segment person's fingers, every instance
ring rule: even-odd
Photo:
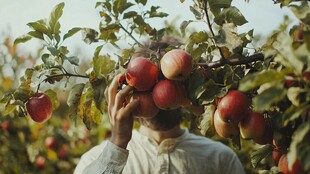
[[[128,113],[129,114],[125,114],[122,116],[124,120],[125,119],[131,117],[133,117],[132,113],[136,110],[139,104],[139,100],[138,99],[134,99],[127,104],[127,105],[122,108],[122,112],[124,113]]]
[[[126,99],[126,97],[128,97],[130,92],[133,90],[133,87],[129,86],[127,86],[125,87],[116,94],[115,99],[115,105],[116,109],[119,109],[123,107],[124,105],[124,103]]]
[[[115,76],[110,85],[108,88],[108,95],[107,93],[108,99],[108,104],[110,105],[114,105],[114,101],[118,88],[119,84],[118,83],[119,79],[122,75],[123,74],[119,74]]]

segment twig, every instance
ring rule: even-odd
[[[206,1],[204,10],[206,17],[206,22],[208,26],[210,31],[211,31],[212,36],[215,37],[215,34],[212,28],[210,18],[208,12],[208,5],[207,7],[208,1],[207,3]],[[217,47],[219,50],[221,57],[220,61],[224,60],[224,58],[225,58],[223,53],[220,47],[217,46]],[[214,42],[215,44],[215,41]]]
[[[130,36],[140,47],[142,47],[152,53],[156,55],[157,58],[159,56],[158,52],[152,50],[148,48],[142,44],[128,31],[123,25],[119,23],[120,28]]]
[[[197,65],[207,68],[215,68],[223,66],[227,64],[230,65],[240,65],[249,63],[261,60],[264,60],[264,55],[262,53],[258,53],[250,56],[241,58],[225,59],[220,60],[208,63],[197,63]]]

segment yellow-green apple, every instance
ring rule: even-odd
[[[127,68],[126,77],[126,81],[129,85],[134,87],[139,91],[144,91],[148,90],[152,88],[156,82],[158,78],[159,70],[157,66],[158,65],[153,64],[149,59],[142,57],[135,57],[137,58],[132,58],[128,64]]]
[[[186,51],[179,49],[175,49],[170,51],[169,51],[164,55],[160,61],[160,64],[161,70],[164,75],[167,79],[181,81],[186,79],[189,77],[193,67],[193,61],[191,55],[189,55]]]
[[[49,97],[45,94],[41,92],[39,92],[35,94],[27,101],[26,106],[27,111],[30,116],[35,122],[39,122],[39,123],[43,122],[47,120],[51,117],[52,113],[52,103]]]
[[[221,119],[226,122],[232,122],[237,123],[244,118],[249,114],[249,102],[247,96],[241,92],[237,90],[233,90],[231,91],[230,91],[219,101],[218,106],[218,111]]]
[[[134,112],[133,115],[137,117],[148,117],[146,118],[154,117],[159,112],[159,108],[156,106],[151,93],[147,92],[134,92],[132,96],[131,95],[131,100],[133,99],[137,99],[139,102],[139,104],[137,108]]]
[[[234,136],[239,135],[240,132],[239,131],[238,123],[230,122],[224,122],[220,117],[220,113],[216,110],[213,116],[213,121],[215,129],[218,135],[224,138],[232,138]]]

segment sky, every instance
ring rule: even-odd
[[[87,27],[97,29],[100,19],[98,9],[95,9],[95,5],[98,0],[0,0],[0,42],[3,42],[3,38],[6,36],[10,36],[14,39],[30,31],[30,29],[26,24],[40,19],[47,18],[54,6],[61,2],[65,2],[65,5],[63,15],[60,20],[63,31],[67,31],[71,28],[76,27]],[[284,15],[289,15],[296,24],[298,22],[290,10],[286,8],[280,8],[279,5],[274,5],[272,0],[252,0],[248,3],[243,0],[234,0],[233,5],[235,6],[241,11],[248,21],[248,23],[243,26],[238,28],[239,32],[245,32],[254,28],[254,35],[269,35],[273,30],[277,28],[283,20]],[[172,20],[178,17],[179,18],[178,23],[179,24],[184,20],[194,20],[194,15],[189,11],[189,6],[193,4],[193,0],[186,0],[182,3],[178,0],[148,0],[149,4],[153,5],[160,6],[161,10],[169,14],[168,20]],[[96,46],[88,45],[81,41],[81,37],[76,36],[65,44],[70,48],[68,49],[80,48],[87,57],[91,56]],[[27,52],[35,50],[39,47],[40,43],[37,41],[32,41],[19,45],[19,50],[22,52]],[[202,31],[208,28],[204,25],[196,25],[194,26],[190,25]],[[158,25],[163,25],[163,20],[157,20]]]

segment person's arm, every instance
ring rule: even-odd
[[[122,171],[127,161],[128,155],[128,150],[119,147],[109,141],[104,141],[104,142],[97,146],[93,148],[82,156],[76,168],[75,169],[74,174],[103,174],[107,173],[120,174]]]
[[[133,87],[127,86],[120,90],[119,89],[119,84],[118,82],[122,75],[117,75],[112,81],[109,87],[105,91],[105,99],[107,103],[107,110],[111,126],[111,139],[107,141],[106,145],[100,145],[94,148],[82,156],[82,158],[75,170],[75,173],[97,174],[106,173],[121,173],[126,163],[128,156],[128,152],[126,148],[132,136],[133,122],[134,124],[133,112],[137,107],[139,103],[138,100],[134,99],[129,102],[125,100],[129,95],[129,94],[133,89]]]

